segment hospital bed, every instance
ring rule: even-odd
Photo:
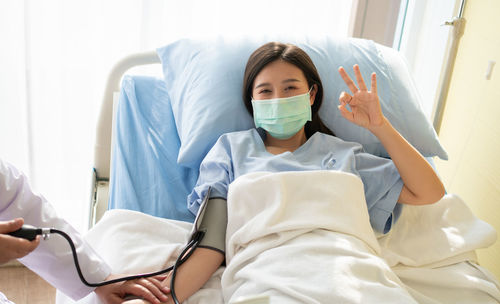
[[[250,128],[254,125],[241,100],[240,93],[244,67],[251,52],[267,41],[276,40],[297,44],[310,55],[319,71],[325,89],[324,100],[320,115],[328,127],[340,138],[361,143],[366,151],[384,157],[389,157],[374,135],[343,120],[337,110],[336,101],[341,91],[347,90],[337,72],[338,67],[359,64],[366,80],[373,70],[377,73],[379,95],[384,113],[394,126],[432,163],[432,157],[448,158],[435,132],[420,107],[420,100],[403,58],[395,51],[368,40],[325,37],[249,37],[234,39],[220,37],[206,40],[180,40],[154,51],[131,55],[116,64],[109,77],[100,114],[97,131],[89,230],[85,237],[110,264],[116,273],[138,273],[156,270],[171,264],[186,242],[194,217],[186,208],[186,197],[196,182],[200,162],[221,134]],[[487,247],[496,241],[496,233],[492,227],[474,216],[458,195],[447,194],[440,202],[427,206],[406,206],[388,234],[381,235],[359,223],[364,236],[351,227],[338,227],[337,237],[345,241],[353,236],[369,245],[372,254],[387,267],[384,273],[410,300],[404,301],[402,296],[396,303],[500,303],[500,289],[498,280],[478,263],[475,250]],[[348,287],[337,285],[346,282],[345,274],[323,276],[316,273],[325,282],[336,282],[335,286],[326,286],[330,299],[342,299],[346,303],[390,303],[391,299],[363,287],[379,284],[363,263],[355,263],[345,270],[355,277]],[[220,268],[200,291],[190,298],[186,303],[220,303],[232,297],[221,291],[223,285],[232,288],[228,273],[247,275],[244,267],[233,269],[228,263],[228,269]],[[339,256],[340,249],[327,247],[327,256],[322,256],[318,248],[311,249],[318,254],[306,255],[297,265],[305,267],[331,260],[344,261],[346,257]],[[257,192],[271,184],[277,176],[263,174],[238,181],[238,187],[252,187],[255,180],[263,180],[265,184],[257,185]],[[160,72],[158,76],[127,74],[130,68],[146,64]],[[259,269],[253,274],[265,283],[266,279],[284,280],[275,269]],[[296,274],[304,293],[318,288],[307,284],[310,278],[302,278],[303,269],[297,269]],[[56,303],[74,303],[59,292]],[[93,294],[78,303],[99,303]],[[269,251],[271,259],[276,268],[280,265]],[[259,260],[260,255],[256,253],[251,263]],[[352,243],[353,256],[359,254]]]

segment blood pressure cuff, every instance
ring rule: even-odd
[[[210,198],[210,187],[208,192],[200,207],[198,214],[193,225],[193,236],[200,231],[204,232],[204,235],[197,247],[209,248],[221,252],[224,256],[225,252],[225,242],[227,223],[227,203],[226,199],[220,198]]]

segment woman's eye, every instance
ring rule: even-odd
[[[267,89],[264,89],[260,91],[259,94],[266,94],[271,93],[271,90]]]
[[[285,91],[288,91],[296,89],[296,87],[292,86],[288,86],[290,87],[287,87],[286,86]]]

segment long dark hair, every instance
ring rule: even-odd
[[[316,84],[317,90],[314,102],[311,109],[312,115],[312,121],[308,121],[305,125],[305,132],[307,139],[317,131],[331,135],[334,135],[332,131],[325,126],[318,114],[320,108],[323,100],[323,88],[322,83],[316,68],[310,57],[301,49],[295,45],[276,42],[270,42],[256,49],[249,58],[245,70],[243,84],[243,100],[248,111],[253,118],[253,110],[251,101],[254,82],[255,78],[266,65],[277,60],[282,60],[295,66],[302,70],[307,80],[309,88]]]

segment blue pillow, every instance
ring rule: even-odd
[[[316,38],[255,38],[225,39],[221,37],[213,40],[180,40],[156,50],[161,60],[167,90],[170,97],[177,130],[181,141],[178,163],[193,168],[198,168],[201,161],[221,134],[234,131],[244,130],[254,127],[253,120],[246,110],[241,97],[244,70],[248,59],[252,52],[265,43],[273,40],[294,44],[300,47],[310,56],[317,68],[324,86],[324,100],[319,114],[326,125],[342,140],[360,142],[367,152],[377,155],[387,157],[387,153],[376,137],[366,130],[350,123],[342,117],[337,107],[340,93],[349,90],[338,73],[338,66],[344,66],[354,80],[352,66],[359,63],[364,79],[369,81],[371,72],[376,72],[378,77],[378,91],[384,113],[398,131],[425,156],[430,157],[436,156],[447,160],[447,153],[440,144],[437,135],[421,108],[418,94],[404,62],[397,52],[368,40],[349,38],[332,38],[328,37]]]
[[[114,132],[113,152],[110,183],[110,209],[125,209],[134,210],[160,217],[191,222],[195,219],[187,209],[186,202],[187,196],[195,185],[198,175],[198,170],[177,165],[177,160],[180,142],[176,129],[170,103],[163,79],[141,76],[124,76],[116,116],[116,122]]]

